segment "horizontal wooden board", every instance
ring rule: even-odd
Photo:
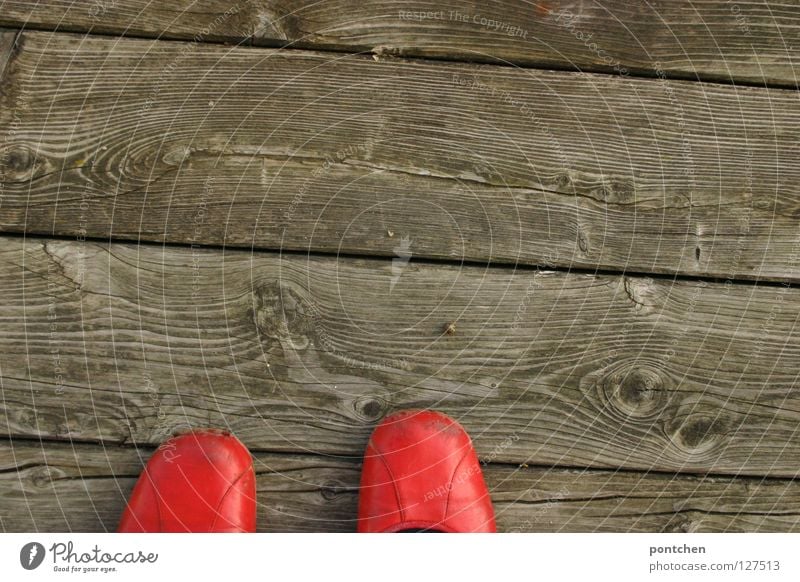
[[[538,0],[534,2],[511,1],[389,2],[374,0],[355,3],[342,0],[302,0],[289,3],[277,0],[180,0],[164,3],[141,0],[48,0],[4,1],[0,22],[6,25],[145,36],[285,45],[522,65],[609,71],[616,74],[665,74],[684,77],[797,86],[795,66],[800,52],[797,31],[800,21],[800,5],[797,0],[737,2],[723,0],[636,2],[613,0],[598,2]]]
[[[454,416],[470,431],[483,460],[546,465],[785,477],[797,477],[800,465],[798,370],[800,366],[800,290],[783,286],[751,286],[556,272],[265,254],[231,251],[54,240],[0,238],[0,377],[2,434],[115,443],[157,444],[174,431],[189,426],[228,427],[254,450],[343,455],[358,458],[375,423],[390,411],[412,407],[434,407]]]
[[[22,33],[5,74],[0,119],[0,175],[3,185],[0,226],[5,231],[380,255],[404,260],[409,256],[754,279],[798,280],[800,273],[800,142],[797,138],[800,104],[797,92],[455,64],[385,61],[310,52],[243,49],[188,43],[95,38]]]
[[[492,495],[500,532],[623,532],[676,531],[681,532],[800,531],[800,485],[797,481],[678,476],[603,471],[524,468],[487,464],[482,467]],[[115,530],[126,500],[151,450],[93,445],[5,441],[0,446],[0,532],[40,531],[98,532]],[[333,457],[256,453],[253,458],[257,474],[258,530],[267,532],[354,531],[360,470],[358,462]]]

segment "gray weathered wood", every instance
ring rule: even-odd
[[[190,39],[198,42],[219,41],[244,42],[259,30],[265,30],[259,17],[257,2],[220,0],[172,0],[168,2],[151,2],[136,0],[65,0],[21,1],[12,0],[3,2],[0,18],[0,25],[15,27],[119,35]]]
[[[18,52],[7,69],[0,112],[0,174],[4,191],[0,222],[6,231],[290,249],[440,258],[729,277],[799,280],[800,274],[800,139],[800,101],[796,92],[454,64],[386,61],[308,52],[241,49],[190,43],[94,38],[36,33],[21,35]]]
[[[173,431],[188,426],[228,427],[253,449],[359,456],[375,423],[388,412],[407,407],[435,407],[458,418],[473,436],[484,460],[545,465],[797,477],[800,465],[798,370],[800,366],[800,291],[782,286],[767,287],[457,266],[262,254],[235,251],[1,238],[0,243],[0,376],[2,434],[155,445]]]
[[[800,531],[800,483],[789,480],[676,476],[605,471],[520,468],[489,464],[483,467],[494,503],[500,531],[717,531]],[[113,531],[136,478],[152,450],[110,446],[5,441],[0,446],[0,531]],[[354,531],[357,512],[358,462],[331,457],[255,453],[254,458],[258,481],[258,531]]]
[[[17,31],[4,29],[0,28],[0,82],[1,84],[6,66],[11,57],[16,39],[20,33]]]
[[[797,0],[736,2],[724,0],[649,2],[606,0],[602,2],[507,1],[486,3],[477,0],[442,3],[413,3],[370,0],[356,3],[344,0],[302,0],[288,3],[276,0],[181,0],[164,3],[141,0],[6,0],[3,5],[0,22],[8,25],[147,36],[264,43],[417,56],[514,64],[655,75],[662,70],[668,75],[798,86],[795,65],[800,54],[797,31],[800,20],[800,4]]]

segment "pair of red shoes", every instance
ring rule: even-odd
[[[374,431],[365,451],[359,499],[358,532],[440,531],[445,532],[496,532],[494,513],[478,460],[469,437],[457,422],[443,414],[432,411],[405,411],[386,417]],[[134,489],[118,528],[119,532],[254,532],[256,524],[255,476],[252,459],[246,447],[230,433],[204,429],[175,437],[162,444],[150,460]]]

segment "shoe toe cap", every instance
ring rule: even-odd
[[[119,530],[139,525],[148,531],[155,527],[159,531],[253,531],[255,526],[255,479],[251,456],[245,446],[232,435],[219,431],[194,431],[169,439],[160,446],[148,463],[133,492]]]
[[[432,527],[448,531],[484,531],[481,524],[490,521],[493,529],[493,514],[478,460],[469,437],[462,427],[453,419],[441,413],[425,410],[410,410],[389,416],[375,429],[366,451],[362,476],[359,528],[363,531],[394,531],[398,528],[411,527]]]

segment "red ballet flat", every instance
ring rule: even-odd
[[[150,459],[136,484],[120,521],[118,532],[254,532],[256,520],[255,476],[252,458],[246,447],[234,435],[216,430],[196,430],[170,439],[163,443]]]
[[[456,421],[445,415],[431,410],[410,410],[397,413],[385,418],[373,432],[364,456],[359,499],[358,532],[436,531],[445,532],[496,532],[493,508],[477,456],[468,435]]]

